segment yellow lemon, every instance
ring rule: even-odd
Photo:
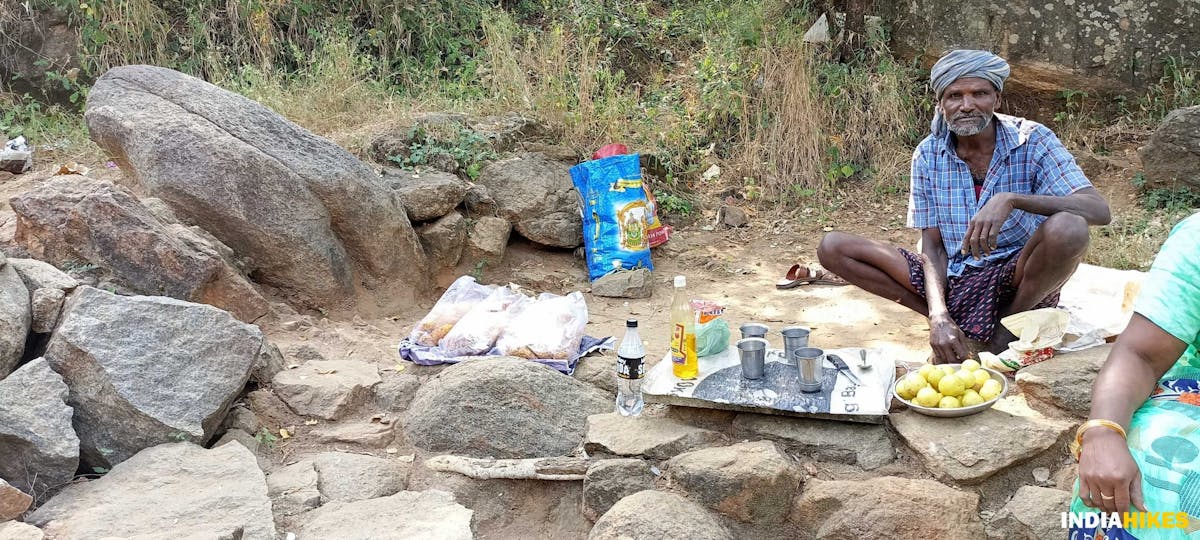
[[[938,404],[938,408],[947,409],[958,408],[962,407],[959,401],[956,397],[949,396],[945,396],[940,400]]]
[[[993,379],[991,379],[984,383],[978,393],[985,401],[989,401],[997,397],[1001,393],[1002,388],[999,382]]]
[[[910,400],[916,395],[907,379],[902,379],[896,386],[896,393],[901,399]]]
[[[963,362],[961,366],[964,369],[974,372],[980,368],[979,362],[973,359],[968,359]]]
[[[943,378],[944,372],[940,369],[935,367],[929,371],[924,377],[930,386],[937,388],[938,383]]]
[[[927,363],[922,365],[918,372],[921,377],[928,381],[932,372],[938,371],[938,368],[932,364]]]
[[[966,387],[961,378],[951,375],[947,375],[940,380],[938,386],[938,391],[946,396],[961,396]]]
[[[931,387],[925,387],[919,390],[914,400],[914,402],[918,405],[926,407],[937,407],[938,404],[942,396],[935,390]]]
[[[978,391],[982,386],[985,383],[989,380],[992,380],[990,374],[985,370],[977,370],[972,372],[974,376],[975,380],[974,388]]]
[[[945,375],[953,375],[956,371],[956,369],[950,365],[943,365],[939,367]]]
[[[929,386],[928,382],[918,373],[908,373],[903,380],[908,382],[914,393],[925,386]]]
[[[961,399],[961,406],[966,407],[981,404],[985,401],[975,390],[969,390],[971,389],[965,391]]]
[[[965,388],[969,388],[973,387],[976,382],[975,378],[972,372],[967,370],[964,368],[956,371],[955,375],[962,380]]]

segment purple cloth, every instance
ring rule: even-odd
[[[467,359],[490,356],[501,356],[495,348],[482,355],[463,357],[457,357],[445,356],[442,350],[437,347],[431,347],[416,345],[406,338],[399,343],[399,353],[402,358],[420,365],[434,365],[456,363]],[[611,337],[597,338],[586,335],[582,338],[579,351],[569,359],[536,359],[530,360],[547,365],[567,375],[573,374],[579,358],[596,351],[603,350],[612,350],[615,346],[615,339]]]
[[[1012,284],[1019,254],[998,263],[982,267],[968,266],[960,276],[952,276],[948,278],[946,305],[950,316],[968,338],[983,342],[989,341],[992,337],[999,318],[1000,309],[1012,302],[1017,289]],[[898,248],[908,263],[910,281],[920,296],[926,295],[924,273],[919,256],[902,248]],[[1060,290],[1054,290],[1032,309],[1057,306],[1060,298]]]

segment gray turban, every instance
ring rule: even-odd
[[[1011,74],[1009,64],[1002,58],[988,51],[976,50],[954,50],[942,57],[931,67],[930,82],[936,96],[939,101],[943,92],[955,81],[961,78],[977,78],[989,81],[997,90],[1002,91],[1005,79]],[[937,110],[931,126],[934,135],[940,137],[945,135],[948,126],[940,110]]]

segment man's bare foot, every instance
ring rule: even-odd
[[[999,354],[1008,348],[1009,343],[1017,340],[1017,336],[1006,329],[1003,325],[997,324],[993,336],[986,345],[985,350],[994,354]]]

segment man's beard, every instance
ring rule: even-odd
[[[977,135],[989,126],[993,115],[991,114],[984,115],[979,113],[956,113],[948,122],[949,128],[953,133],[959,136],[965,137]],[[966,119],[975,119],[978,121],[960,124],[958,121]]]

